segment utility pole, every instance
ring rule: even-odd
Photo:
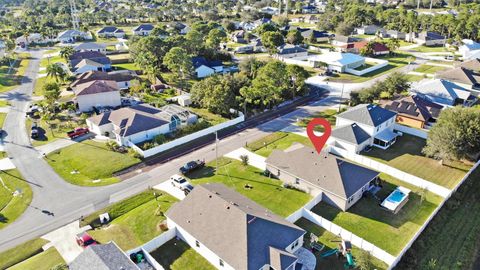
[[[75,0],[70,0],[70,5],[72,21],[72,25],[75,30],[79,30],[79,21],[78,12],[76,8]]]
[[[340,101],[339,105],[338,112],[341,112],[341,107],[343,100],[343,95],[345,83],[343,83],[342,86]]]

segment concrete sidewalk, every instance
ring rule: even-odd
[[[2,158],[4,159],[0,159],[0,170],[8,170],[15,169],[16,167],[9,158]]]

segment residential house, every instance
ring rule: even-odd
[[[371,187],[376,185],[379,172],[374,171],[347,161],[325,151],[318,153],[312,148],[297,143],[285,150],[274,150],[265,161],[267,170],[286,184],[293,186],[315,196],[321,193],[323,201],[344,211],[346,211],[363,197],[364,193],[368,191]]]
[[[354,29],[355,33],[361,35],[375,35],[377,32],[378,31],[382,29],[382,28],[376,25],[364,25],[364,26],[356,28]]]
[[[423,31],[425,32],[417,33],[411,33],[407,34],[405,40],[411,42],[415,42],[422,45],[429,46],[441,46],[445,45],[446,41],[446,37],[437,33],[428,31]]]
[[[334,39],[331,42],[332,45],[335,46],[339,47],[348,45],[353,43],[359,41],[359,39],[352,37],[349,36],[335,35]]]
[[[279,9],[274,7],[268,6],[266,7],[264,7],[259,10],[259,13],[262,13],[270,15],[278,15],[279,13]]]
[[[410,92],[416,94],[420,96],[428,99],[433,102],[437,103],[444,106],[454,106],[458,105],[469,106],[473,104],[476,100],[469,90],[453,82],[447,80],[441,79],[434,79],[431,80],[420,82],[412,86]]]
[[[77,30],[71,29],[72,30],[67,30],[62,32],[58,34],[57,39],[59,42],[64,43],[72,43],[81,40],[88,40],[92,39],[92,36],[88,33]]]
[[[262,18],[260,19],[259,19],[253,22],[254,28],[255,29],[260,26],[264,24],[267,24],[272,23],[271,19],[266,18]],[[248,29],[243,29],[246,30]]]
[[[406,38],[406,34],[403,32],[395,30],[389,30],[381,29],[380,32],[380,37],[385,38],[391,38],[404,40]]]
[[[302,13],[305,14],[311,14],[318,13],[317,7],[313,5],[306,5],[302,6]]]
[[[86,120],[87,125],[92,132],[114,138],[119,145],[128,146],[150,140],[161,134],[167,134],[172,132],[183,126],[197,122],[197,116],[188,110],[177,105],[168,105],[158,108],[145,104],[140,104],[107,112],[91,117]]]
[[[477,94],[480,93],[480,71],[476,71],[464,68],[465,67],[457,67],[457,68],[445,70],[436,74],[436,77],[451,81],[469,90],[474,90]]]
[[[474,41],[469,39],[463,39],[462,41],[463,45],[460,46],[458,50],[458,52],[462,54],[463,59],[471,59],[472,56],[479,53],[480,51],[480,43]]]
[[[92,42],[87,42],[89,43],[83,43],[78,45],[74,47],[75,52],[89,52],[87,51],[99,52],[105,54],[107,50],[106,49],[106,45]]]
[[[320,20],[318,16],[316,15],[309,14],[304,17],[304,22],[307,23],[314,24],[316,25]]]
[[[331,34],[326,31],[320,31],[308,28],[302,29],[303,28],[298,28],[305,41],[310,41],[312,36],[316,43],[317,42],[328,42],[332,36],[332,34]]]
[[[137,80],[138,78],[137,74],[133,71],[127,70],[123,70],[119,71],[111,72],[95,71],[91,71],[83,73],[77,75],[76,79],[70,86],[72,89],[78,85],[97,80],[101,80],[114,81],[117,83],[117,87],[121,90],[128,89],[131,85],[133,80]]]
[[[142,36],[148,36],[153,31],[154,27],[152,24],[142,24],[136,27],[132,30],[133,34],[133,35]]]
[[[285,44],[278,47],[277,58],[281,59],[290,58],[306,58],[308,55],[308,50],[304,48],[297,45],[287,44]]]
[[[97,36],[102,37],[110,38],[114,37],[119,38],[123,38],[125,37],[125,33],[124,30],[121,29],[114,26],[106,26],[97,31]]]
[[[96,51],[86,51],[82,52],[77,52],[73,54],[69,57],[69,61],[70,65],[74,70],[78,69],[77,65],[83,60],[87,59],[92,61],[96,63],[96,64],[100,64],[103,66],[97,68],[96,70],[108,71],[111,69],[111,63],[110,59],[100,52]],[[84,65],[88,63],[85,63],[81,65]],[[89,70],[93,70],[95,69],[91,69]]]
[[[309,58],[308,57],[308,61],[313,63],[315,67],[319,67],[326,66],[328,70],[342,73],[347,71],[349,69],[354,69],[364,65],[365,63],[365,58],[359,55],[350,53],[332,52],[327,52],[319,55],[315,55]]]
[[[120,91],[115,81],[107,80],[96,80],[77,85],[72,89],[76,97],[75,99],[78,109],[82,112],[88,112],[93,111],[95,107],[117,107],[121,105]]]
[[[271,212],[255,202],[220,183],[209,183],[198,185],[181,201],[171,206],[166,215],[169,229],[175,229],[178,237],[187,243],[190,247],[201,255],[216,268],[229,270],[238,269],[250,270],[267,269],[287,270],[299,269],[298,259],[297,255],[299,250],[310,252],[302,248],[305,231],[297,226]]]
[[[80,74],[85,72],[94,71],[107,71],[104,64],[97,62],[93,60],[87,59],[82,59],[78,64],[73,67],[73,70],[74,74]]]
[[[426,128],[431,127],[432,124],[435,123],[440,113],[443,108],[443,106],[430,101],[417,95],[413,95],[394,100],[381,100],[379,105],[386,109],[397,113],[396,122],[398,123],[416,128]]]
[[[368,45],[370,41],[364,41],[354,42],[354,43],[346,45],[340,47],[341,52],[347,52],[351,53],[360,54],[364,48]],[[390,53],[390,51],[388,47],[382,43],[378,42],[373,42],[372,47],[373,55],[385,55]]]
[[[234,31],[230,36],[231,41],[237,43],[244,43],[244,44],[248,43],[245,36],[246,35],[246,31],[244,30],[236,30],[238,31]]]
[[[187,25],[183,23],[179,22],[174,22],[172,23],[167,25],[167,28],[177,31],[178,33],[183,35],[187,34],[190,30],[190,27]]]
[[[223,73],[223,65],[221,61],[210,61],[208,60],[204,57],[198,56],[200,57],[196,57],[192,58],[192,62],[195,72],[197,78],[204,78],[212,75],[216,73]]]
[[[252,31],[258,26],[256,25],[252,22],[247,22],[241,21],[239,27],[242,29],[248,31]]]
[[[89,270],[93,269],[100,270],[141,270],[136,264],[132,262],[128,256],[117,246],[115,242],[112,241],[106,244],[102,244],[90,245],[68,265],[68,269],[73,270]]]
[[[290,22],[293,23],[301,23],[305,22],[305,17],[303,16],[297,16],[299,17],[294,17],[290,19]]]
[[[53,42],[54,40],[39,33],[32,33],[27,36],[21,36],[15,39],[15,44],[19,46],[24,47],[30,44],[46,44],[50,42]]]
[[[373,145],[382,149],[386,149],[395,143],[397,135],[393,132],[397,113],[383,108],[377,105],[365,104],[360,104],[336,116],[336,128],[332,132],[327,144],[344,149],[350,152],[357,153],[363,150],[365,147]]]

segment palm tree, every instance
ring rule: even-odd
[[[61,57],[68,61],[68,60],[72,54],[73,55],[75,51],[73,47],[69,46],[64,46],[66,47],[62,47],[59,53]]]
[[[60,65],[56,64],[49,64],[46,69],[48,78],[49,77],[53,77],[57,82],[61,80],[63,81],[65,79],[66,75],[65,71],[64,70]]]

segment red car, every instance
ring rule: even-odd
[[[77,235],[76,237],[76,241],[78,245],[84,248],[86,248],[91,245],[96,245],[97,243],[88,233],[84,232],[82,233]]]
[[[76,138],[82,135],[89,133],[89,129],[88,128],[78,127],[71,131],[67,132],[68,137],[72,139]]]

